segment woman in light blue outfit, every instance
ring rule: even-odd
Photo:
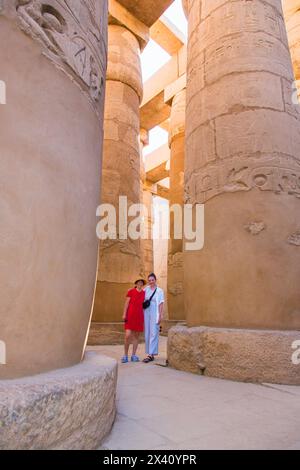
[[[155,274],[151,273],[148,277],[148,285],[145,290],[144,317],[145,348],[147,356],[142,362],[147,363],[154,361],[154,356],[158,355],[158,350],[160,327],[160,325],[163,318],[164,293],[162,289],[157,286],[157,280]],[[146,308],[147,300],[150,305]]]

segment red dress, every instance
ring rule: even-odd
[[[144,320],[143,307],[143,303],[145,299],[145,294],[144,290],[139,291],[135,288],[133,288],[128,291],[127,295],[130,299],[126,317],[125,326],[125,330],[130,330],[140,332],[144,331]]]

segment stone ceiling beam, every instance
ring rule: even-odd
[[[156,195],[162,198],[169,200],[170,198],[170,192],[169,188],[166,187],[162,185],[158,184],[156,186]]]
[[[158,196],[168,200],[170,199],[170,193],[169,188],[159,183],[154,184],[151,182],[147,180],[145,180],[144,189],[149,192],[154,196]]]
[[[160,127],[166,131],[169,132],[170,123],[170,119],[169,118],[159,124],[159,128]]]
[[[169,177],[169,171],[167,168],[167,162],[162,163],[156,167],[150,170],[146,173],[146,179],[153,184],[157,183],[162,180],[168,177]]]
[[[165,103],[171,105],[173,99],[175,95],[176,95],[181,91],[186,88],[186,74],[184,74],[172,83],[165,88],[164,93],[164,99]]]
[[[161,91],[158,95],[154,96],[146,105],[141,108],[141,112],[140,116],[142,125],[144,129],[150,130],[158,125],[162,122],[167,120],[170,116],[171,109],[169,105],[164,102],[164,91]]]
[[[159,20],[155,22],[153,26],[150,29],[150,37],[158,44],[167,52],[171,55],[176,54],[184,45],[186,41],[183,33],[166,17],[162,16]]]
[[[146,173],[149,172],[160,165],[163,164],[166,166],[170,158],[170,149],[168,143],[166,143],[154,150],[145,157],[145,169]]]
[[[124,7],[133,15],[140,21],[146,25],[146,26],[151,27],[165,11],[173,2],[175,0],[149,0],[145,1],[137,0],[119,0],[119,3]]]
[[[143,23],[122,5],[116,0],[109,0],[109,13],[108,20],[109,24],[113,24],[120,25],[125,27],[135,35],[140,45],[141,51],[145,48],[150,38],[150,31],[148,26]]]
[[[288,39],[291,55],[294,70],[294,74],[296,79],[296,84],[295,84],[298,89],[298,97],[300,101],[300,0],[283,0],[283,8],[285,16],[286,26]]]
[[[144,97],[141,106],[141,125],[144,129],[149,130],[158,125],[159,125],[170,117],[170,104],[165,102],[165,89],[180,77],[186,73],[186,46],[183,46],[177,53],[172,56],[170,60],[149,79],[144,83]]]
[[[298,12],[300,7],[300,3],[299,0],[283,0],[282,2],[284,13],[286,20],[287,20],[292,16]]]

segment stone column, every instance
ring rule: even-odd
[[[271,3],[260,0],[246,1],[231,1],[203,0],[189,3],[189,27],[186,136],[187,146],[185,183],[188,203],[205,203],[205,245],[203,251],[185,252],[185,308],[189,325],[208,325],[247,328],[298,329],[300,325],[300,292],[297,280],[300,274],[300,222],[299,217],[300,199],[300,131],[298,107],[292,105],[291,84],[294,78],[282,10],[281,0],[275,0]]]
[[[153,255],[153,241],[152,237],[153,217],[152,205],[153,203],[153,197],[151,189],[147,183],[146,178],[145,166],[143,159],[143,148],[149,144],[149,137],[148,133],[145,129],[141,129],[140,134],[141,167],[141,200],[143,204],[144,208],[144,212],[143,227],[145,235],[145,238],[141,240],[142,247],[143,261],[144,276],[146,277],[154,270]]]
[[[294,69],[295,78],[297,83],[296,84],[298,91],[298,98],[300,98],[300,0],[283,0],[283,5],[285,17],[289,43]]]
[[[185,148],[185,117],[186,95],[185,88],[175,95],[172,102],[169,137],[170,155],[170,188],[169,192],[170,196],[169,202],[170,206],[175,205],[183,206],[184,192],[184,170]],[[184,320],[184,314],[183,271],[183,244],[182,239],[174,239],[174,212],[170,212],[170,234],[168,264],[168,304],[169,320]]]
[[[146,278],[154,270],[153,249],[152,229],[153,225],[153,212],[152,208],[153,202],[153,195],[151,191],[144,185],[143,192],[143,202],[145,210],[144,219],[144,223],[146,238],[142,240],[143,252],[143,258],[144,274]]]
[[[104,130],[104,141],[102,189],[101,203],[111,203],[119,211],[119,196],[128,196],[128,206],[141,202],[140,181],[140,156],[139,137],[140,129],[139,108],[142,96],[142,80],[140,60],[140,47],[136,36],[123,26],[115,25],[109,25],[108,40],[108,68],[107,73]],[[135,280],[143,275],[141,241],[128,239],[122,240],[117,232],[118,239],[100,242],[98,279],[93,317],[93,322],[121,322],[124,302],[127,290],[132,286]]]
[[[168,359],[171,366],[207,375],[236,380],[293,384],[300,384],[299,365],[293,364],[293,351],[299,339],[300,315],[300,221],[299,217],[300,201],[300,128],[298,107],[292,104],[292,83],[294,79],[282,9],[281,0],[264,1],[188,0],[189,32],[188,49],[185,189],[187,203],[205,203],[205,242],[202,251],[184,251],[184,283],[185,309],[188,325],[196,328],[177,327],[169,332]]]
[[[38,0],[3,0],[0,7],[0,47],[1,80],[6,83],[6,105],[0,105],[1,150],[0,169],[1,200],[0,205],[1,232],[0,243],[0,340],[6,344],[6,365],[0,365],[0,378],[14,378],[78,364],[82,357],[90,318],[95,286],[97,261],[96,210],[99,201],[102,142],[104,88],[106,68],[107,1],[93,1],[64,2],[57,0],[50,0],[45,3]]]

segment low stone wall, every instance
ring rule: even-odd
[[[94,352],[88,352],[81,363],[73,367],[57,370],[26,378],[0,381],[0,449],[35,450],[39,449],[86,450],[96,449],[111,430],[114,421],[116,410],[115,398],[117,377],[117,364],[115,360],[100,355]]]
[[[122,322],[103,323],[99,322],[92,322],[90,328],[88,340],[88,345],[92,346],[97,345],[116,345],[124,343],[124,323]]]
[[[92,322],[89,333],[88,342],[88,346],[107,345],[119,345],[124,343],[124,322],[110,322],[112,323],[104,322]],[[162,321],[162,326],[161,336],[167,336],[170,329],[176,325],[185,323],[184,321],[170,320],[167,319]],[[144,341],[144,334],[141,334],[140,339],[141,342]]]
[[[283,384],[300,385],[300,365],[294,365],[292,361],[292,355],[294,351],[292,347],[293,342],[300,339],[300,331],[279,331],[232,329],[201,327],[188,328],[183,326],[175,326],[168,333],[168,361],[170,366],[177,369],[214,377],[232,380],[261,383],[265,382]]]
[[[88,342],[88,346],[105,345],[119,345],[124,343],[125,330],[124,329],[124,322],[113,322],[109,323],[103,322],[92,322],[89,333]],[[141,341],[143,341],[143,335],[141,335]]]

